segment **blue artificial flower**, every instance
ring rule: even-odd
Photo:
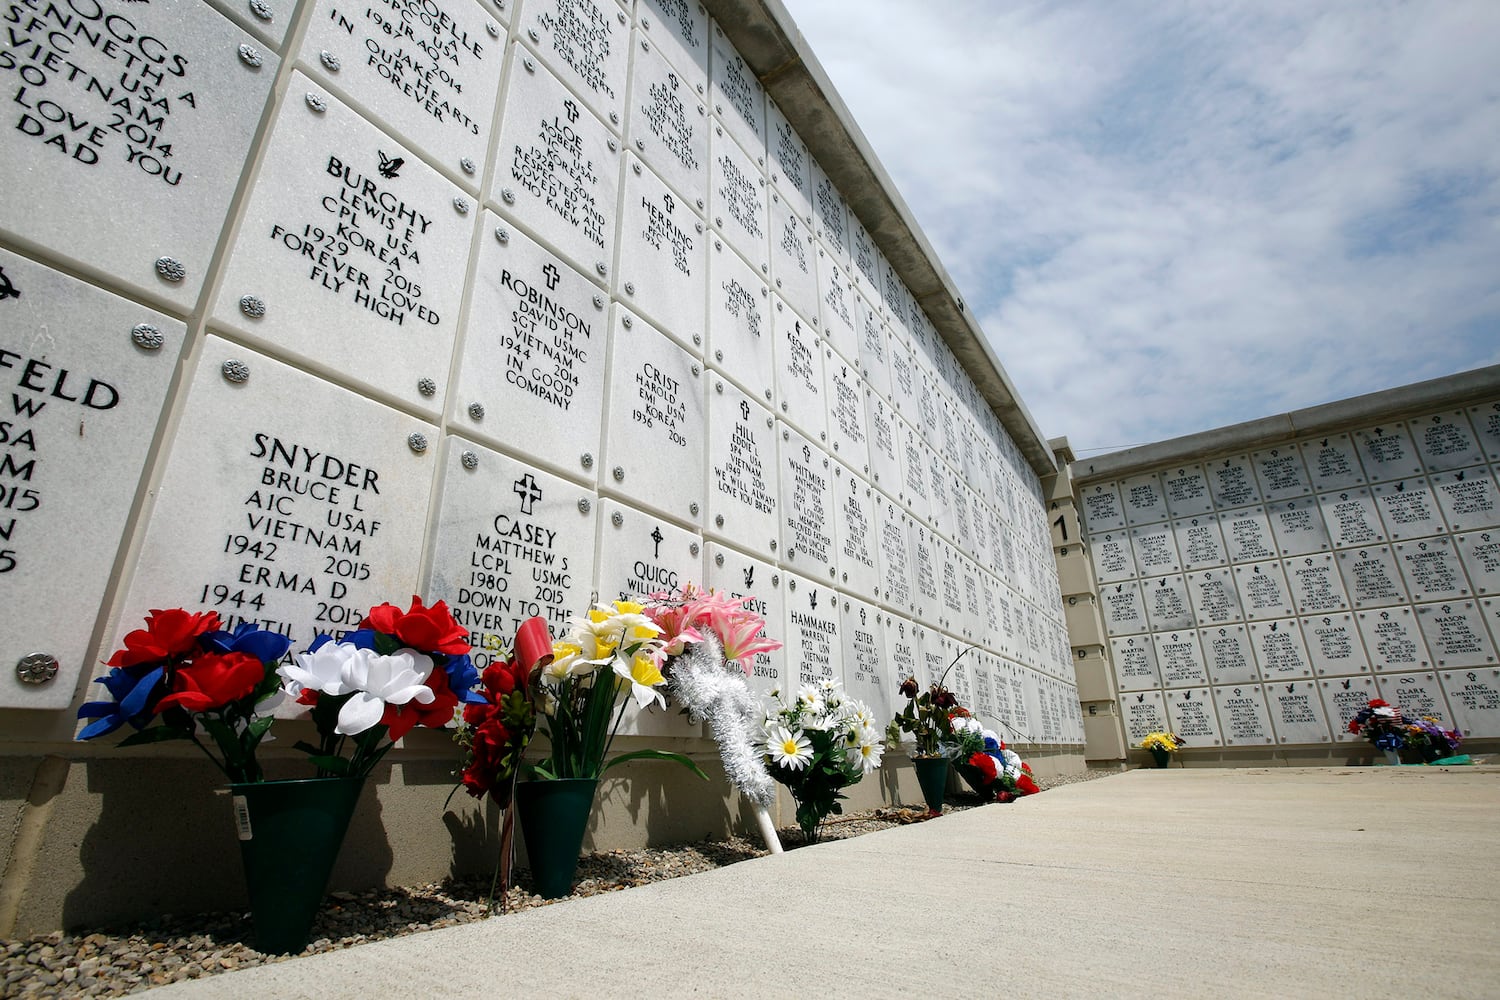
[[[77,718],[90,718],[96,720],[79,733],[77,739],[85,740],[112,732],[127,722],[138,729],[143,728],[155,714],[152,695],[165,673],[165,667],[158,667],[138,679],[125,669],[113,668],[108,675],[95,681],[104,685],[114,697],[114,701],[89,702],[79,708]]]
[[[1402,739],[1399,734],[1392,732],[1388,732],[1377,735],[1374,741],[1375,746],[1383,750],[1396,750],[1401,749],[1404,744]]]
[[[985,750],[993,756],[998,756],[1001,749],[1000,743],[997,739],[986,736],[983,741]]]
[[[376,638],[379,633],[369,627],[345,633],[343,637],[337,640],[342,643],[350,644],[363,649],[376,649]]]
[[[206,633],[200,637],[200,642],[206,649],[219,654],[234,652],[250,655],[264,663],[274,663],[280,660],[291,646],[292,640],[278,633],[262,629],[249,622],[241,622],[233,632],[217,631]]]
[[[449,656],[443,666],[447,676],[449,687],[462,703],[473,704],[489,704],[488,699],[476,690],[480,683],[481,676],[468,654],[458,656]]]

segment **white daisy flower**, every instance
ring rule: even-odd
[[[884,750],[883,744],[874,736],[873,731],[867,731],[862,734],[857,744],[847,749],[846,756],[850,763],[857,763],[861,766],[862,774],[868,775],[879,768]]]
[[[767,742],[767,753],[773,764],[795,770],[801,770],[811,758],[811,744],[800,730],[794,733],[782,726],[777,726]]]

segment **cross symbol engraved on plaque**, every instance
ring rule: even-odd
[[[750,405],[747,401],[742,399],[740,403],[740,409],[743,421],[748,422],[750,418]]]
[[[554,289],[560,280],[560,273],[557,267],[553,263],[549,262],[542,270],[549,291]]]
[[[804,445],[802,451],[805,464],[810,464],[811,458],[811,453],[809,445]]]
[[[514,492],[521,498],[521,513],[528,516],[532,514],[532,505],[542,498],[542,492],[531,473],[528,473],[514,483]]]
[[[570,123],[575,123],[579,117],[580,112],[575,102],[570,99],[565,101],[564,105],[566,114]]]
[[[659,553],[660,545],[665,538],[660,531],[659,526],[655,526],[650,537],[654,542],[655,548],[653,558],[659,558]]]
[[[668,193],[663,195],[663,201],[666,212],[670,215],[675,211],[675,202],[670,193]]]
[[[20,299],[21,295],[20,291],[16,289],[11,280],[5,273],[3,268],[0,268],[0,302],[12,298]]]
[[[748,589],[753,586],[754,570],[754,566],[750,566],[745,569],[743,574],[745,587]]]
[[[399,171],[404,164],[404,157],[388,158],[382,150],[377,150],[380,162],[379,173],[383,178],[394,179],[398,177]]]
[[[860,619],[861,625],[867,625],[867,610],[864,608],[860,608]]]
[[[669,72],[668,76],[670,85],[675,92],[679,87],[679,80],[676,74]]]

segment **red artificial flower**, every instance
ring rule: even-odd
[[[190,712],[218,709],[251,693],[265,676],[265,666],[256,658],[245,653],[232,652],[223,654],[204,654],[172,671],[171,692],[158,702],[158,711],[178,706]]]
[[[442,728],[452,721],[459,700],[449,685],[446,671],[440,666],[434,666],[425,684],[435,693],[432,703],[424,705],[412,700],[400,705],[387,705],[381,721],[388,729],[389,738],[393,741],[400,740],[413,728],[418,725],[430,728]]]
[[[1024,773],[1016,779],[1016,785],[1018,793],[1025,795],[1034,794],[1040,791],[1030,774]]]
[[[914,676],[909,676],[902,681],[898,688],[899,693],[908,698],[916,698],[919,689],[918,684]]]
[[[404,613],[396,606],[386,603],[372,608],[366,617],[364,625],[384,634],[393,635],[407,647],[426,653],[436,652],[451,655],[467,655],[470,651],[468,630],[455,621],[444,601],[440,600],[431,607],[425,607],[421,598],[414,594],[410,610]]]
[[[483,671],[481,678],[485,694],[493,701],[497,702],[507,695],[518,689],[525,693],[528,682],[527,672],[522,665],[514,661],[496,661]]]
[[[1009,803],[1015,800],[1017,796],[1009,791],[1002,790],[997,793],[997,801],[1001,803]]]
[[[1376,698],[1369,700],[1368,707],[1373,709],[1383,707],[1389,707],[1389,703],[1383,699]]]
[[[1358,734],[1361,729],[1360,723],[1355,719],[1351,719],[1348,724],[1348,731],[1351,733]]]
[[[493,718],[475,729],[472,744],[472,759],[460,776],[467,793],[476,798],[482,797],[487,793],[491,795],[503,806],[504,794],[497,788],[496,779],[501,769],[503,760],[513,736],[498,718]]]
[[[221,628],[217,611],[193,613],[180,609],[152,610],[146,619],[147,629],[128,632],[124,640],[125,648],[115,652],[105,664],[112,667],[128,667],[146,663],[155,663],[173,656],[179,656],[194,650],[199,635]]]
[[[968,764],[982,772],[985,784],[989,784],[996,779],[998,772],[995,758],[984,752],[976,752],[968,759]]]

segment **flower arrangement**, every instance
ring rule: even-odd
[[[443,600],[427,608],[416,595],[407,612],[387,603],[370,609],[359,630],[348,632],[339,640],[320,634],[307,650],[279,668],[287,695],[308,708],[320,740],[317,746],[301,741],[295,747],[308,753],[320,776],[366,776],[391,747],[415,726],[442,728],[452,722],[458,703],[482,703],[483,697],[474,691],[480,676],[471,661],[467,630],[456,622]],[[354,742],[347,757],[344,750],[351,737]]]
[[[273,723],[273,709],[282,701],[275,665],[292,645],[287,637],[243,623],[232,632],[222,630],[217,612],[191,613],[179,608],[150,611],[143,628],[128,633],[123,646],[106,661],[110,673],[96,681],[106,688],[113,700],[88,702],[79,709],[78,718],[93,720],[77,734],[80,741],[106,735],[128,724],[137,731],[120,743],[121,747],[174,740],[191,740],[233,782],[257,782],[264,777],[255,753]],[[217,755],[200,738],[200,730],[212,739]]]
[[[888,739],[893,744],[899,741],[899,733],[906,733],[915,736],[915,746],[911,757],[933,759],[951,757],[955,751],[951,712],[959,706],[956,696],[943,685],[943,678],[932,684],[927,691],[921,693],[915,677],[908,676],[900,684],[897,691],[908,699],[906,706],[890,723]]]
[[[1437,760],[1455,754],[1462,742],[1462,736],[1455,730],[1444,730],[1437,719],[1428,716],[1411,718],[1399,707],[1377,698],[1372,700],[1351,719],[1348,725],[1349,732],[1359,735],[1394,759],[1403,748],[1410,748],[1426,761]]]
[[[1033,778],[1031,768],[992,731],[986,729],[965,711],[951,717],[958,754],[956,761],[959,772],[980,796],[1006,802],[1040,791]]]
[[[501,809],[509,808],[522,757],[536,729],[536,715],[531,699],[532,676],[552,654],[551,638],[545,620],[535,616],[522,624],[517,632],[513,652],[509,659],[497,660],[483,671],[478,692],[482,701],[465,704],[455,738],[466,753],[459,780],[468,794],[476,798],[490,797]]]
[[[660,667],[668,648],[660,626],[646,615],[643,604],[620,600],[595,606],[582,618],[575,618],[566,636],[552,645],[552,658],[540,666],[539,683],[532,693],[540,727],[548,738],[549,750],[542,762],[525,764],[530,775],[543,779],[596,778],[611,767],[635,759],[675,760],[706,779],[706,775],[685,755],[652,749],[637,750],[605,761],[631,696],[640,710],[666,703],[661,689],[667,681]]]
[[[1173,733],[1162,731],[1154,731],[1146,735],[1138,746],[1142,749],[1153,751],[1159,750],[1166,753],[1174,753],[1179,751],[1186,742],[1183,738]]]
[[[1405,738],[1407,746],[1417,751],[1427,763],[1455,755],[1462,742],[1462,736],[1455,730],[1444,730],[1437,719],[1429,716],[1424,716],[1408,722]]]
[[[775,703],[775,708],[763,714],[764,763],[774,779],[787,786],[797,804],[796,818],[808,843],[816,842],[819,826],[829,814],[841,814],[842,789],[858,782],[865,775],[879,768],[884,749],[868,706],[846,696],[837,682],[827,679],[817,686],[803,685],[792,704]]]

